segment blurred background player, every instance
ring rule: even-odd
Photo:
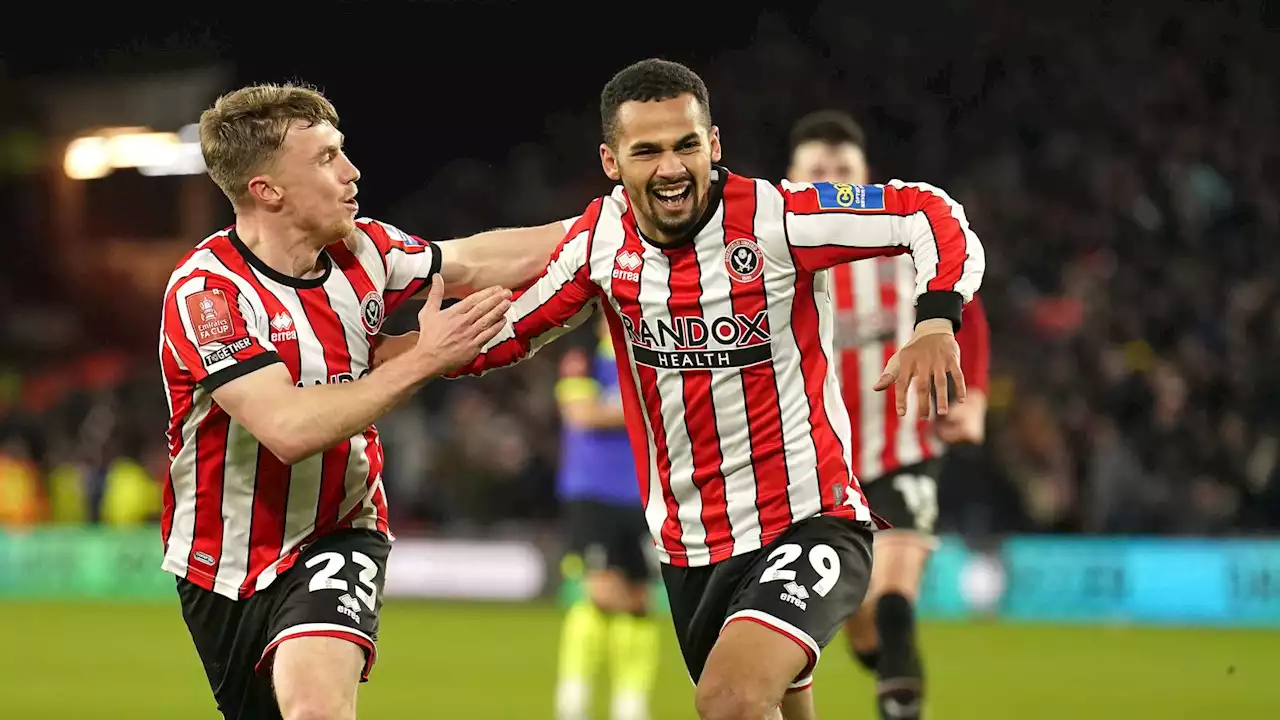
[[[603,313],[597,315],[597,343],[593,353],[576,347],[562,356],[556,394],[563,426],[558,488],[570,545],[565,561],[566,579],[578,574],[582,581],[579,592],[565,618],[561,638],[556,709],[558,720],[584,720],[589,716],[590,688],[607,656],[612,686],[612,720],[643,720],[648,717],[648,698],[658,664],[659,641],[657,626],[649,611],[648,593],[655,576],[655,558],[645,519],[624,419],[614,352]]]
[[[964,403],[952,403],[948,415],[916,421],[914,393],[905,418],[896,416],[892,394],[872,390],[884,363],[913,333],[915,310],[911,302],[916,273],[909,254],[847,264],[830,269],[836,308],[835,344],[838,351],[841,387],[852,425],[854,465],[871,508],[895,527],[877,534],[871,584],[860,609],[846,622],[845,633],[855,657],[878,677],[877,699],[881,717],[901,720],[921,717],[923,706],[923,668],[916,641],[914,607],[926,563],[935,546],[934,526],[938,513],[936,482],[946,443],[980,443],[983,438],[988,378],[989,333],[984,309],[977,295],[963,310],[961,327],[956,335],[969,396]],[[863,130],[851,117],[839,111],[824,110],[803,117],[792,130],[790,181],[868,184],[869,178]]]

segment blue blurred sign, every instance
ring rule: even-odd
[[[1211,540],[1099,537],[1095,538],[1015,537],[1004,541],[1000,555],[1005,583],[999,613],[1003,619],[1048,622],[1123,622],[1146,624],[1245,626],[1280,626],[1280,540]],[[969,610],[975,609],[962,588],[949,584],[938,589],[940,596],[953,600],[956,594]],[[954,561],[933,562],[930,575],[949,573],[948,563]],[[960,563],[973,562],[956,554]]]
[[[989,617],[1016,622],[1141,624],[1280,627],[1280,540],[1208,540],[1102,537],[1052,537],[1030,536],[1008,538],[985,552],[972,549],[959,537],[947,536],[930,562],[920,597],[920,614],[929,619],[958,619]],[[576,583],[571,578],[561,598],[568,601],[578,596]]]

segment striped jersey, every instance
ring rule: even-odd
[[[841,391],[849,415],[854,471],[864,485],[896,470],[941,456],[946,447],[932,431],[931,420],[918,420],[916,394],[908,393],[906,417],[897,416],[893,389],[880,393],[873,389],[890,357],[912,338],[915,322],[914,292],[917,270],[909,257],[898,256],[846,264],[830,269],[836,310],[834,338]],[[963,307],[961,326],[956,335],[966,387],[986,391],[989,373],[989,333],[985,312],[978,295]]]
[[[188,254],[170,277],[164,300],[159,353],[170,417],[167,432],[170,466],[163,493],[163,569],[228,598],[242,599],[267,586],[294,563],[301,549],[322,535],[342,528],[368,528],[390,536],[381,473],[384,453],[374,426],[327,450],[290,466],[283,463],[219,406],[211,394],[226,383],[274,363],[283,363],[298,387],[352,381],[370,372],[372,343],[386,315],[399,304],[425,288],[440,265],[440,249],[388,225],[362,218],[348,240],[328,246],[320,255],[323,274],[313,279],[292,278],[270,268],[250,252],[232,228],[213,234]]]
[[[648,524],[661,560],[672,565],[702,566],[760,548],[798,521],[822,514],[847,517],[873,529],[877,526],[853,473],[849,418],[841,397],[833,346],[834,313],[828,268],[851,261],[910,252],[916,266],[915,296],[921,317],[960,316],[959,305],[978,289],[984,269],[983,251],[960,206],[936,187],[894,181],[885,185],[769,183],[714,169],[707,210],[682,244],[661,246],[644,239],[624,188],[593,202],[569,231],[539,280],[513,300],[506,327],[462,373],[477,374],[516,362],[587,317],[597,302],[604,309],[621,367],[621,391]]]
[[[624,428],[577,428],[565,425],[562,430],[557,487],[557,494],[562,501],[589,500],[631,506],[640,500],[630,441]],[[557,400],[584,399],[622,404],[617,362],[611,341],[602,337],[595,353],[591,356],[576,347],[562,356],[560,376],[556,389]]]

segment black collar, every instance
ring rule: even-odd
[[[322,286],[328,278],[332,269],[332,260],[326,251],[322,250],[318,258],[323,267],[323,271],[320,276],[313,278],[300,278],[284,274],[270,267],[259,258],[246,246],[233,227],[228,234],[233,246],[253,268],[268,278],[280,284],[299,289],[310,289]]]
[[[636,231],[640,238],[649,245],[662,250],[670,250],[679,248],[690,244],[702,231],[714,216],[723,199],[723,190],[729,170],[717,165],[712,165],[711,178],[707,204],[702,215],[683,237],[672,243],[660,243],[647,237],[636,222]],[[633,207],[631,212],[637,212]]]

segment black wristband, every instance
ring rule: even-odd
[[[922,294],[918,299],[916,305],[916,325],[925,320],[934,319],[946,319],[952,321],[953,331],[959,331],[961,324],[961,315],[963,307],[963,298],[959,293],[952,291],[929,291]]]

